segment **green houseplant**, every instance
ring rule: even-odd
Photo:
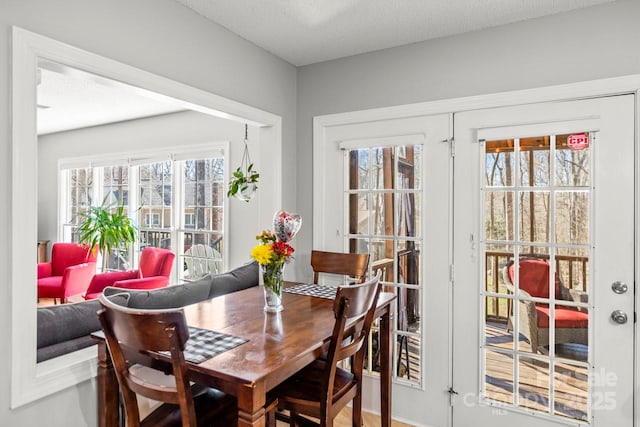
[[[114,208],[113,205],[106,204],[106,197],[100,206],[92,206],[86,211],[79,213],[80,220],[77,230],[79,237],[79,242],[87,244],[91,247],[97,245],[102,255],[102,271],[106,270],[108,254],[114,249],[122,248],[126,250],[132,244],[136,241],[138,229],[131,219],[127,215],[124,210],[124,205],[120,205]]]
[[[253,164],[249,164],[245,171],[241,166],[234,171],[230,180],[227,195],[229,197],[234,196],[247,202],[250,200],[257,189],[257,183],[259,179],[259,173],[253,170]]]
[[[251,161],[248,148],[248,125],[245,125],[244,150],[242,160],[239,167],[234,171],[228,185],[227,197],[232,197],[233,196],[248,203],[254,195],[257,189],[257,184],[260,176],[258,172],[253,169],[253,164]]]

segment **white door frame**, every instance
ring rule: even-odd
[[[456,113],[464,111],[546,102],[572,100],[632,93],[636,94],[636,109],[635,120],[636,124],[635,147],[640,145],[639,131],[640,127],[640,74],[620,77],[499,93],[458,98],[333,114],[314,117],[313,124],[313,206],[322,206],[325,201],[325,194],[323,182],[323,172],[326,166],[323,161],[325,151],[329,142],[326,138],[326,129],[330,127],[357,123],[425,115]],[[635,193],[635,211],[640,214],[640,150],[636,148],[634,177]],[[635,388],[640,383],[638,369],[640,365],[640,334],[637,327],[634,333],[635,344],[634,377]],[[313,230],[313,242],[322,241],[322,236],[325,231],[320,221],[314,221]],[[640,221],[637,214],[635,221],[634,251],[640,254],[640,231],[638,226]],[[637,277],[640,270],[640,259],[636,258],[633,275]],[[635,408],[640,408],[640,392],[634,398]],[[635,306],[640,308],[640,291],[636,295]],[[451,344],[449,348],[449,360],[452,360],[453,350]],[[419,426],[425,426],[418,420],[408,420]],[[452,298],[449,302],[449,315],[451,316]],[[450,379],[452,367],[450,362],[448,367]]]

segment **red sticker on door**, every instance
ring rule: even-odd
[[[572,134],[568,136],[567,141],[567,145],[569,149],[574,150],[583,150],[589,146],[589,135],[586,133],[579,133],[577,134]]]

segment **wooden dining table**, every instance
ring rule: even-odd
[[[262,286],[248,289],[183,307],[189,326],[221,332],[248,340],[247,342],[198,364],[188,362],[190,379],[195,382],[219,389],[238,398],[238,427],[265,427],[265,402],[269,391],[326,352],[331,337],[334,320],[332,299],[283,292],[284,310],[278,314],[263,312],[264,299]],[[380,293],[375,317],[379,317],[379,345],[381,426],[389,427],[391,422],[391,317],[394,295],[389,293]],[[98,426],[103,427],[117,426],[120,420],[118,386],[104,338],[98,333],[94,335],[98,342],[98,403]],[[157,368],[166,363],[166,356],[154,353],[142,356],[136,361]]]

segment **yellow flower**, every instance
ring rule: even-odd
[[[256,245],[252,250],[250,256],[256,260],[260,265],[266,265],[270,263],[273,257],[274,253],[270,245],[264,245]]]

